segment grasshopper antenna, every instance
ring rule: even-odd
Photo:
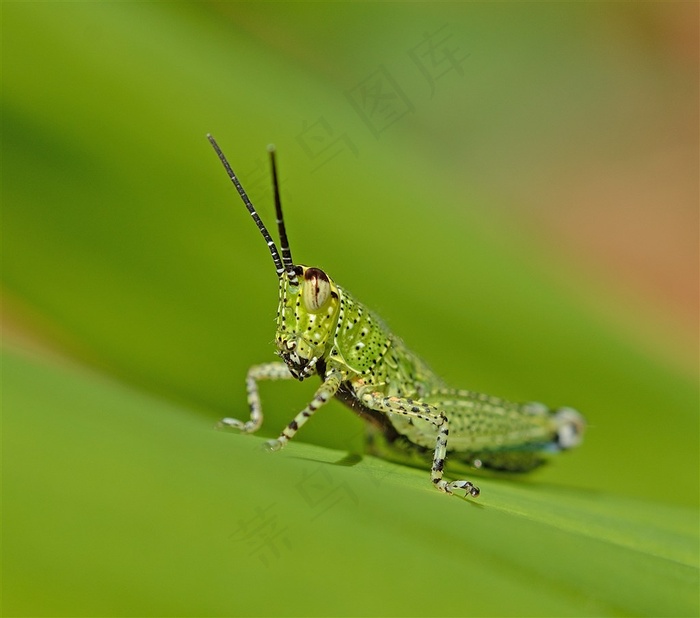
[[[268,150],[270,158],[272,172],[274,195],[277,222],[283,265],[290,279],[290,283],[295,284],[296,280],[296,274],[294,271],[294,266],[287,235],[281,203],[279,188],[276,158],[276,150],[274,145],[269,145]]]
[[[242,200],[265,240],[267,244],[273,259],[278,277],[280,277],[285,270],[277,248],[268,231],[263,223],[230,165],[217,143],[211,134],[207,134],[207,137],[219,158]],[[286,235],[283,242],[286,242]],[[279,197],[276,196],[276,202]],[[289,258],[291,262],[291,254]]]

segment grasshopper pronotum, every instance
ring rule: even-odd
[[[545,453],[568,449],[580,444],[585,424],[583,417],[572,408],[564,407],[554,410],[540,403],[515,403],[475,392],[450,388],[382,322],[379,317],[356,300],[321,269],[293,263],[281,207],[274,150],[270,149],[280,252],[214,138],[209,135],[209,139],[241,198],[269,247],[279,280],[279,297],[276,338],[277,353],[284,361],[251,366],[246,379],[250,417],[247,422],[225,417],[219,424],[251,434],[260,428],[263,418],[257,383],[263,380],[297,379],[301,381],[316,374],[323,380],[313,398],[284,429],[279,437],[266,443],[269,450],[280,450],[317,410],[334,396],[381,431],[385,448],[400,452],[411,451],[432,452],[431,481],[437,489],[448,494],[460,489],[473,497],[479,496],[480,489],[467,480],[445,481],[442,474],[447,455],[476,467],[525,472],[543,463]]]

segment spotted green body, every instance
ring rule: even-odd
[[[552,410],[540,403],[515,403],[475,392],[450,388],[377,317],[320,269],[293,263],[283,221],[274,156],[271,152],[278,226],[280,235],[281,255],[214,139],[208,137],[270,249],[279,279],[279,304],[277,317],[276,348],[283,362],[251,366],[246,379],[250,419],[246,421],[230,418],[222,419],[221,424],[248,433],[254,432],[261,426],[263,418],[257,385],[259,381],[295,378],[301,380],[318,374],[321,384],[311,402],[287,425],[278,438],[267,443],[270,450],[277,450],[285,445],[318,409],[333,397],[338,398],[371,424],[382,439],[371,442],[384,453],[401,457],[408,452],[432,453],[431,481],[436,488],[449,494],[461,489],[475,498],[480,490],[468,480],[445,481],[443,472],[447,455],[473,466],[513,471],[528,471],[543,462],[546,454],[570,448],[580,443],[585,424],[582,415],[569,407]]]

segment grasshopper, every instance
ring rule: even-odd
[[[473,467],[510,471],[529,471],[544,462],[546,454],[576,447],[581,441],[586,421],[577,411],[568,407],[552,409],[538,402],[515,403],[480,393],[451,388],[397,337],[392,333],[378,316],[356,300],[321,269],[294,263],[285,227],[280,198],[275,151],[269,147],[280,250],[276,245],[214,138],[208,134],[209,140],[269,248],[279,281],[279,301],[275,342],[278,356],[284,361],[254,365],[247,371],[246,384],[250,418],[246,421],[225,417],[218,425],[249,433],[256,432],[264,421],[257,384],[263,380],[305,379],[318,374],[322,382],[307,406],[296,415],[277,438],[266,442],[268,450],[277,451],[286,445],[319,408],[335,397],[372,425],[387,451],[401,455],[409,452],[432,453],[431,482],[439,490],[447,494],[458,492],[477,498],[481,490],[469,480],[446,481],[442,478],[447,455]]]

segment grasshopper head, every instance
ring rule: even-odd
[[[298,265],[294,267],[294,278],[290,277],[286,271],[280,276],[280,296],[277,319],[276,345],[278,349],[278,353],[288,366],[293,376],[301,380],[315,373],[316,362],[325,356],[332,342],[339,309],[339,297],[338,288],[325,272],[317,268]]]
[[[278,309],[276,343],[278,353],[285,362],[293,376],[301,380],[315,373],[317,362],[325,356],[328,344],[332,339],[339,308],[339,292],[332,280],[321,269],[299,265],[294,265],[286,233],[279,192],[274,148],[269,147],[272,170],[277,222],[280,239],[281,255],[234,172],[213,137],[208,134],[208,138],[250,214],[264,238],[272,256],[280,284],[280,299]]]

